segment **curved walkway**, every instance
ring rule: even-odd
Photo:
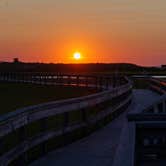
[[[127,111],[122,114],[121,115],[106,126],[93,133],[89,136],[82,139],[69,145],[49,153],[47,155],[40,159],[32,163],[31,166],[69,166],[67,165],[76,166],[109,166],[113,164],[113,160],[119,143],[123,128],[127,122],[126,114],[131,111],[139,110],[137,109],[151,104],[154,101],[158,98],[157,94],[149,90],[134,90],[133,93],[133,100]]]

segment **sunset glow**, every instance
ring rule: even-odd
[[[73,57],[76,61],[77,60],[81,59],[81,53],[77,52],[76,51],[73,55]]]
[[[30,62],[65,63],[74,63],[77,59],[82,63],[107,63],[126,62],[144,65],[160,65],[166,62],[166,49],[165,45],[166,41],[166,35],[165,31],[166,27],[166,1],[162,0],[155,0],[147,1],[143,0],[139,1],[127,0],[114,0],[110,1],[106,0],[73,0],[72,2],[67,0],[60,1],[46,0],[39,1],[29,0],[27,1],[15,0],[13,1],[9,1],[6,6],[5,1],[0,1],[0,52],[0,61],[12,61],[13,58],[18,57],[21,61]],[[84,54],[82,58],[73,58],[73,52],[75,52],[75,48]]]

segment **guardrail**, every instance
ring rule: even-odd
[[[166,94],[166,81],[161,79],[155,78],[151,77],[153,76],[148,76],[144,75],[146,76],[133,76],[132,78],[135,80],[138,87],[136,88],[140,88],[142,89],[147,88],[151,89],[151,90],[156,92],[161,95]]]
[[[162,80],[158,79],[151,78],[150,81],[150,88],[155,91],[159,93],[160,94],[166,94],[166,82]]]
[[[87,134],[97,126],[103,125],[120,114],[130,102],[131,98],[132,86],[130,82],[127,78],[119,78],[119,82],[120,86],[116,86],[109,83],[113,81],[108,77],[104,77],[100,78],[95,76],[80,76],[50,75],[43,75],[35,73],[28,73],[24,74],[20,73],[19,74],[15,73],[1,73],[0,76],[1,81],[18,82],[32,83],[43,84],[66,85],[66,80],[68,85],[87,86],[91,86],[103,89],[103,91],[98,93],[87,96],[76,98],[46,103],[17,110],[17,111],[9,113],[5,115],[0,117],[0,165],[7,165],[13,162],[21,163],[21,165],[30,162],[34,157],[27,154],[34,149],[32,148],[40,147],[42,154],[43,154],[48,150],[52,149],[53,144],[49,145],[51,140],[60,137],[64,139],[71,139],[71,135],[77,133],[78,131],[81,132],[81,136]],[[94,85],[91,80],[97,80]],[[62,144],[68,142],[68,140],[64,140]],[[74,78],[76,80],[70,80]],[[72,139],[76,137],[75,135]],[[57,141],[59,143],[61,141]],[[76,84],[72,83],[75,82]]]
[[[159,165],[165,165],[165,159],[166,155],[165,144],[166,137],[165,133],[166,129],[166,95],[162,95],[158,100],[151,105],[146,108],[145,108],[140,112],[132,113],[128,115],[128,119],[130,128],[130,140],[133,145],[131,149],[130,150],[130,154],[134,154],[132,159],[131,157],[132,164],[127,166],[142,165],[154,165],[152,164]]]

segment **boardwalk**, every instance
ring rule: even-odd
[[[57,150],[53,152],[47,154],[47,155],[31,164],[31,166],[56,166],[54,165],[61,166],[65,166],[69,165],[74,166],[109,166],[113,164],[114,162],[114,157],[118,148],[121,138],[121,136],[124,126],[126,126],[127,121],[126,116],[127,112],[134,111],[138,108],[144,107],[150,104],[159,97],[158,96],[157,94],[151,91],[147,90],[134,90],[132,103],[129,107],[127,111],[119,116],[119,117],[103,128],[102,128],[89,136],[78,141],[63,148]]]

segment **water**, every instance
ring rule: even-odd
[[[151,76],[154,78],[166,79],[166,75],[164,76]]]

